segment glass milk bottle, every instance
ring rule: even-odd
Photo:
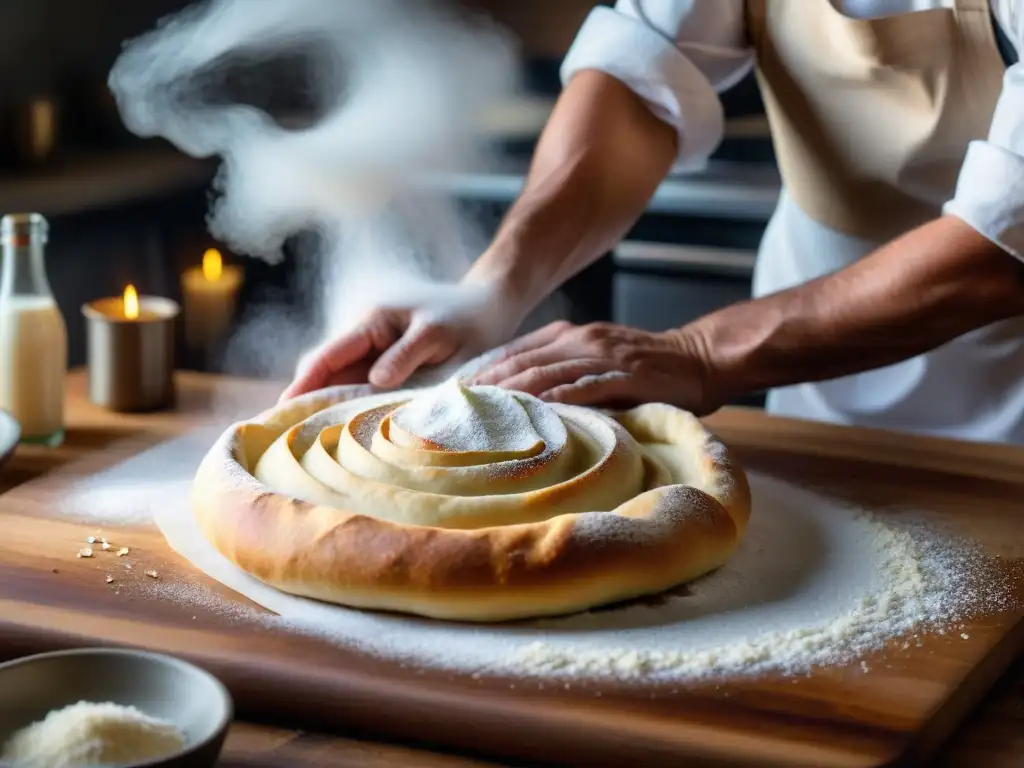
[[[3,248],[2,275],[0,282],[0,408],[9,412],[20,424],[23,442],[59,445],[64,438],[64,402],[67,361],[67,335],[64,320],[55,302],[46,274],[44,259],[44,249],[48,235],[48,223],[42,215],[32,213],[6,215],[0,222],[0,242]]]

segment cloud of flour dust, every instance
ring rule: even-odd
[[[163,20],[152,32],[129,42],[108,77],[126,126],[141,137],[163,137],[191,156],[222,158],[208,221],[211,233],[236,251],[277,263],[295,235],[314,233],[316,246],[302,249],[303,308],[313,310],[311,318],[271,308],[248,319],[231,353],[259,355],[263,372],[278,376],[292,368],[300,348],[343,330],[373,304],[424,305],[443,311],[457,311],[481,300],[480,295],[454,284],[487,242],[452,201],[420,183],[424,175],[480,168],[488,159],[482,117],[510,100],[518,85],[517,56],[509,37],[485,20],[458,15],[435,0],[211,0]],[[304,64],[301,86],[313,107],[302,124],[292,124],[231,91],[238,72],[262,63],[274,70],[276,60],[289,57]]]

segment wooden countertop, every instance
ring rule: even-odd
[[[284,730],[265,725],[237,722],[232,728],[220,766],[293,766],[297,768],[355,765],[367,768],[398,767],[461,768],[502,765],[496,762],[451,754],[444,754],[410,745],[380,743],[355,733],[343,737]],[[0,493],[91,454],[144,428],[151,432],[171,427],[176,417],[173,413],[139,416],[114,415],[92,406],[87,400],[85,375],[75,371],[69,378],[67,421],[71,428],[67,442],[57,450],[22,446],[0,473]],[[1015,664],[951,741],[940,765],[950,768],[981,766],[988,768],[1024,765],[1024,658]],[[991,462],[1011,470],[1020,465],[1020,449],[929,440],[916,446],[934,462],[938,452],[949,462]],[[763,422],[766,434],[776,428],[778,423],[753,410],[729,409],[713,417],[714,427],[725,432],[742,422],[749,432],[752,423]],[[193,404],[209,398],[213,377],[184,373],[179,376],[180,398]],[[887,451],[901,449],[879,440],[879,433],[850,429],[850,442],[878,441],[877,452],[883,461]],[[810,441],[832,427],[806,423],[792,423],[793,432]],[[243,395],[251,387],[254,398],[266,398],[268,383],[235,383],[232,390]]]

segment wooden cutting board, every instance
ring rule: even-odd
[[[587,765],[705,765],[858,766],[918,763],[931,755],[1024,646],[1024,608],[983,616],[966,624],[967,640],[935,635],[907,651],[894,646],[867,658],[872,673],[863,674],[858,666],[825,670],[794,680],[775,675],[729,683],[681,685],[674,693],[602,685],[600,698],[590,689],[470,678],[402,667],[349,652],[313,638],[297,636],[171,600],[155,600],[131,586],[150,567],[168,585],[196,584],[220,594],[226,604],[247,602],[199,573],[169,550],[155,527],[104,528],[104,536],[130,546],[137,569],[107,585],[102,562],[73,556],[96,526],[58,520],[52,509],[70,483],[131,456],[144,447],[200,424],[211,403],[229,396],[255,413],[273,400],[277,387],[194,376],[181,378],[182,396],[177,414],[116,418],[88,406],[78,392],[65,455],[80,457],[55,472],[0,496],[0,654],[2,658],[85,644],[125,644],[176,654],[208,667],[231,688],[241,716],[309,729],[370,733],[473,750],[488,755]],[[1024,604],[1024,450],[964,444],[770,418],[759,412],[735,409],[716,414],[708,423],[735,449],[747,466],[798,483],[810,483],[878,510],[909,505],[921,508],[1003,556]]]

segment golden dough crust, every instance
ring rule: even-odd
[[[228,429],[205,456],[194,481],[193,504],[200,527],[213,546],[242,570],[269,585],[289,593],[353,607],[397,611],[443,619],[488,622],[564,614],[663,591],[720,567],[734,552],[747,526],[751,496],[745,475],[724,446],[690,413],[654,403],[616,414],[550,404],[575,442],[557,453],[570,452],[572,460],[559,465],[560,456],[535,456],[531,472],[496,472],[486,465],[448,466],[436,457],[393,470],[405,487],[387,485],[388,470],[359,455],[359,475],[345,468],[345,425],[358,424],[371,410],[384,407],[373,440],[386,439],[387,414],[416,392],[377,394],[364,385],[325,389],[282,404]],[[467,495],[443,494],[407,486],[433,483]],[[551,485],[535,487],[538,475]],[[608,446],[587,431],[600,432]],[[516,493],[516,482],[529,489]],[[379,475],[368,480],[363,470]]]

